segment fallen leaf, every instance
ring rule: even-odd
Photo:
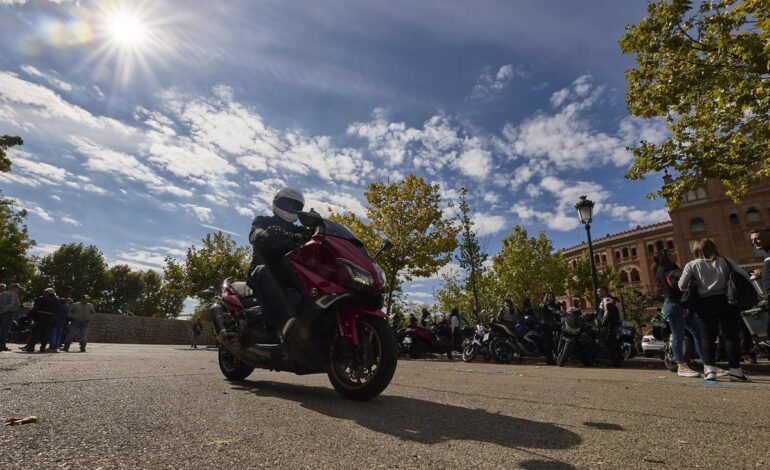
[[[5,419],[4,425],[8,426],[12,426],[22,424],[36,423],[38,420],[36,416],[29,416],[24,418],[13,418],[13,417]]]

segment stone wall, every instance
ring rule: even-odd
[[[190,344],[193,321],[106,314],[96,314],[89,324],[88,341],[98,343],[164,344]],[[199,340],[200,345],[212,345],[216,343],[213,328],[211,322],[203,322],[204,331]]]

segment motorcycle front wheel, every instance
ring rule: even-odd
[[[227,379],[236,381],[245,379],[247,377],[253,372],[255,368],[245,364],[239,360],[229,351],[225,347],[220,345],[218,349],[218,361],[220,369],[223,374]]]
[[[570,356],[571,356],[574,349],[574,343],[565,341],[557,357],[557,365],[560,367],[564,367],[568,362]]]
[[[478,354],[478,348],[476,344],[471,343],[464,348],[462,354],[462,360],[467,363],[470,363],[474,361]]]
[[[665,347],[664,358],[664,364],[667,369],[672,372],[678,372],[678,365],[674,359],[673,355],[673,351],[670,345],[667,344]]]
[[[357,320],[357,326],[360,343],[357,347],[342,342],[348,341],[339,336],[332,341],[328,377],[336,391],[345,398],[361,401],[369,400],[380,394],[389,384],[395,372],[398,359],[398,346],[395,336],[384,319],[375,317],[362,317]]]

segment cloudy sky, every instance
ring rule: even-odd
[[[22,135],[26,145],[12,153],[13,173],[0,175],[0,189],[30,211],[28,223],[40,255],[70,241],[96,244],[110,261],[157,269],[166,255],[182,256],[186,247],[212,230],[223,229],[245,245],[251,216],[269,211],[269,200],[278,188],[288,185],[301,189],[314,209],[364,213],[366,185],[413,172],[441,185],[446,201],[455,198],[461,185],[470,189],[478,229],[491,253],[498,252],[501,239],[518,223],[534,233],[544,230],[558,247],[572,246],[585,238],[573,208],[581,193],[597,201],[595,236],[668,219],[662,203],[644,197],[661,183],[656,175],[644,182],[623,179],[632,157],[625,147],[642,139],[657,140],[666,137],[659,123],[634,120],[626,110],[624,72],[634,61],[619,52],[617,41],[627,25],[644,17],[646,1],[370,1],[132,1],[0,0],[0,134]],[[413,300],[428,300],[435,281],[414,282],[407,288]]]

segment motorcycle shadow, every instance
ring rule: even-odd
[[[306,409],[334,418],[348,420],[373,431],[424,444],[435,444],[453,440],[474,441],[489,443],[512,448],[567,449],[577,446],[582,440],[578,434],[551,423],[540,422],[493,413],[482,409],[472,409],[413,398],[391,395],[382,395],[372,402],[357,402],[341,399],[330,389],[264,381],[246,381],[234,383],[236,389],[250,391],[261,397],[272,397],[296,402]]]

